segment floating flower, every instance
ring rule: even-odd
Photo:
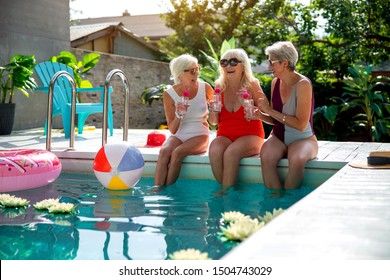
[[[46,210],[53,205],[57,204],[59,203],[59,199],[46,199],[36,203],[33,205],[35,209],[40,210]]]
[[[221,90],[220,89],[219,87],[216,87],[214,90],[215,93],[219,94]]]
[[[222,213],[222,219],[225,224],[227,224],[235,222],[241,220],[250,219],[250,217],[240,212],[236,211],[229,211],[231,212],[226,212]]]
[[[211,260],[208,256],[208,254],[206,253],[202,253],[198,250],[192,248],[190,249],[182,250],[174,252],[174,253],[169,255],[169,258],[172,260]]]
[[[70,213],[75,209],[75,205],[71,203],[56,203],[58,204],[51,205],[48,209],[49,212],[53,214],[59,214],[59,213],[63,214]]]
[[[25,207],[29,205],[29,201],[23,198],[17,197],[13,195],[5,194],[0,194],[0,206],[5,207]]]
[[[224,236],[225,241],[229,240],[230,241],[243,241],[255,232],[263,227],[264,227],[265,223],[264,222],[258,223],[260,222],[256,219],[243,219],[245,220],[240,220],[235,222],[228,225],[227,227],[228,228],[220,227]]]
[[[284,212],[284,209],[280,208],[278,209],[273,209],[273,211],[272,213],[267,211],[266,212],[264,216],[259,216],[259,220],[267,224],[268,223],[277,216],[283,212]]]

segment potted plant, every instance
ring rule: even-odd
[[[29,97],[29,92],[35,89],[37,85],[32,75],[35,64],[35,60],[34,56],[18,55],[11,56],[10,63],[0,66],[0,135],[6,135],[11,133],[13,126],[15,110],[15,105],[13,101],[15,90],[19,90],[21,92],[27,97]]]

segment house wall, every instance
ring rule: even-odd
[[[63,50],[69,50],[70,46],[69,13],[69,0],[36,0],[32,1],[18,0],[1,0],[0,11],[0,64],[9,61],[10,57],[16,54],[34,55],[37,61],[45,60]],[[14,130],[37,127],[42,126],[47,106],[47,96],[44,94],[34,94],[28,98],[16,91],[14,101],[16,104],[16,109],[14,125]]]
[[[141,57],[147,59],[153,60],[156,59],[156,54],[151,50],[147,48],[142,44],[135,40],[127,36],[122,35],[120,36],[116,36],[114,40],[114,51],[112,51],[116,54],[134,57]]]
[[[1,0],[0,15],[0,62],[8,62],[12,55],[18,54],[35,55],[37,63],[48,60],[52,55],[57,55],[64,50],[70,50],[80,57],[87,51],[70,48],[69,7],[69,0],[36,0],[32,1],[18,0]],[[149,60],[131,58],[123,56],[102,54],[100,62],[87,76],[95,85],[103,84],[108,72],[114,68],[121,69],[129,79],[130,89],[130,128],[154,128],[158,124],[164,121],[164,113],[161,101],[153,103],[151,107],[141,104],[141,94],[144,89],[160,83],[170,83],[170,76],[168,64]],[[13,130],[43,127],[47,111],[47,94],[37,91],[28,98],[17,91],[14,98],[16,105],[16,111]],[[122,127],[124,123],[122,84],[114,77],[112,84],[116,90],[113,96],[115,127]],[[97,114],[88,118],[87,123],[101,128],[101,115]],[[57,126],[62,122],[57,116],[53,125]],[[89,96],[90,101],[97,98],[93,96]],[[130,49],[139,51],[137,47]],[[34,73],[35,80],[39,81]]]

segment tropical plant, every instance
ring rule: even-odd
[[[201,67],[199,74],[199,78],[204,81],[209,83],[213,88],[215,80],[219,77],[219,59],[223,54],[223,53],[232,48],[235,48],[235,39],[233,38],[229,39],[228,41],[224,40],[219,51],[219,56],[216,52],[211,42],[206,38],[205,39],[210,49],[211,53],[210,55],[203,51],[200,52],[205,56],[206,60],[209,64],[205,66]],[[150,106],[155,99],[157,101],[163,99],[163,92],[167,89],[168,85],[166,84],[160,84],[148,88],[143,91],[141,98],[143,104],[148,103]]]
[[[227,50],[235,48],[235,41],[234,37],[227,41],[225,40],[223,41],[219,51],[219,56],[216,52],[211,42],[206,38],[204,39],[206,40],[211,52],[211,56],[203,51],[201,51],[209,65],[203,66],[200,71],[199,76],[200,79],[204,81],[209,83],[214,89],[215,85],[215,82],[218,78],[220,73],[219,72],[219,61],[222,56]]]
[[[372,72],[373,66],[371,65],[365,67],[355,65],[348,68],[351,78],[344,80],[344,89],[346,90],[341,96],[346,98],[340,112],[353,109],[352,108],[356,109],[353,121],[354,126],[365,128],[369,141],[377,141],[384,135],[390,136],[390,100],[389,93],[381,90],[380,87],[389,82],[390,79],[386,77],[373,77]]]
[[[0,81],[1,103],[13,103],[14,93],[16,89],[23,93],[27,97],[29,97],[29,93],[37,87],[37,85],[33,77],[33,68],[35,65],[35,58],[33,55],[29,56],[23,55],[15,55],[10,58],[10,62],[4,66],[0,66]]]
[[[75,82],[78,88],[86,88],[93,87],[90,81],[86,79],[84,79],[84,75],[94,67],[98,64],[100,58],[100,54],[94,53],[89,53],[83,56],[82,60],[78,61],[75,55],[68,51],[63,51],[57,56],[52,56],[49,61],[62,63],[67,65],[73,69]]]
[[[162,84],[151,87],[150,87],[144,90],[141,97],[143,105],[144,104],[148,103],[150,106],[155,99],[157,101],[162,99],[163,97],[163,93],[168,87],[168,85],[166,84]]]
[[[328,106],[326,105],[315,108],[313,118],[315,129],[316,134],[319,139],[333,140],[333,141],[337,140],[337,131],[334,129],[341,105],[337,104],[332,104]]]

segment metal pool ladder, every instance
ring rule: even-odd
[[[46,150],[51,151],[51,141],[52,123],[53,101],[53,91],[56,80],[61,76],[65,76],[68,80],[71,85],[72,89],[71,112],[70,136],[69,145],[69,149],[74,150],[74,142],[75,138],[74,131],[74,127],[76,107],[76,96],[77,98],[76,85],[74,79],[67,71],[58,71],[52,78],[50,81],[48,95],[47,121],[46,145]]]
[[[123,137],[123,141],[127,141],[128,139],[129,112],[128,107],[129,109],[129,83],[127,78],[122,70],[118,69],[112,69],[108,74],[105,81],[104,88],[104,93],[103,112],[103,116],[102,147],[107,143],[107,127],[108,105],[108,90],[111,80],[114,75],[118,75],[121,79],[125,87],[124,113],[124,118]]]
[[[58,71],[52,78],[50,82],[48,94],[47,122],[46,145],[46,150],[50,151],[51,149],[52,116],[53,106],[53,91],[56,80],[61,76],[65,76],[68,80],[71,85],[72,89],[71,112],[71,120],[69,149],[74,151],[74,145],[75,137],[74,128],[76,108],[76,99],[77,95],[76,86],[74,79],[68,72],[64,71]],[[102,146],[107,143],[107,131],[108,127],[107,123],[108,111],[108,90],[111,80],[114,75],[118,75],[121,79],[125,87],[124,117],[123,138],[123,142],[128,140],[129,109],[129,83],[127,78],[122,70],[116,69],[112,69],[107,76],[105,81],[104,90],[103,117]]]

